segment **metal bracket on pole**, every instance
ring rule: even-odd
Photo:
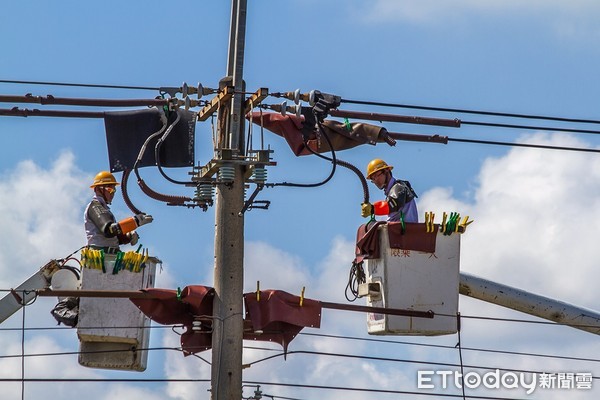
[[[248,113],[252,108],[257,106],[258,105],[269,95],[268,88],[260,88],[254,93],[245,101],[244,108],[244,114]]]
[[[276,162],[271,161],[270,155],[274,151],[269,149],[262,150],[255,150],[250,152],[255,154],[255,156],[249,158],[248,163],[247,161],[248,167],[244,174],[244,180],[249,181],[255,170],[259,166],[263,166],[263,167],[267,165],[271,166],[275,166]]]
[[[218,172],[219,167],[219,163],[215,160],[210,160],[206,165],[201,167],[195,167],[200,170],[192,177],[192,181],[197,182],[204,180],[209,179]]]
[[[226,86],[223,90],[218,93],[212,100],[210,100],[206,106],[202,108],[198,114],[198,121],[204,121],[210,117],[222,104],[230,100],[233,95],[234,88],[230,86]]]

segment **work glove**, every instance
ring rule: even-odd
[[[130,232],[127,235],[129,239],[129,244],[133,246],[136,245],[139,239],[139,235],[134,231]]]
[[[390,206],[388,202],[383,200],[382,201],[378,201],[374,203],[374,214],[380,216],[385,215],[389,215],[390,211]]]
[[[134,216],[135,221],[138,227],[140,227],[153,221],[153,217],[150,215],[143,213],[141,213]]]
[[[367,202],[368,203],[362,203],[361,208],[361,216],[365,218],[371,216],[373,213],[373,206],[372,204]]]

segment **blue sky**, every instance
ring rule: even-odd
[[[249,0],[244,75],[249,92],[265,86],[272,92],[318,89],[347,99],[576,118],[597,119],[600,94],[599,6],[593,1],[457,1]],[[596,154],[451,143],[447,145],[401,142],[394,148],[365,146],[338,153],[338,157],[363,169],[371,158],[381,157],[393,165],[398,176],[410,180],[419,195],[419,211],[459,211],[475,220],[463,238],[461,270],[593,309],[599,309],[596,216],[600,210],[600,162]],[[110,0],[101,3],[24,1],[7,4],[0,15],[0,80],[40,81],[142,86],[179,86],[184,82],[215,88],[225,74],[230,10],[229,1],[119,2]],[[102,120],[0,117],[2,144],[0,162],[0,207],[5,219],[0,237],[0,289],[13,288],[51,258],[63,257],[85,243],[81,214],[91,194],[87,186],[97,171],[109,168]],[[356,229],[363,221],[360,216],[361,186],[353,174],[340,168],[329,184],[316,189],[266,188],[259,198],[272,201],[269,211],[248,211],[245,221],[245,288],[252,291],[258,279],[263,287],[298,292],[306,285],[308,298],[342,302]],[[133,203],[155,217],[155,223],[140,229],[141,242],[163,261],[164,269],[156,285],[171,288],[193,284],[212,285],[214,212],[162,206],[131,189]],[[417,367],[398,363],[293,356],[261,363],[244,372],[245,380],[378,387],[393,390],[413,390]],[[568,328],[467,321],[462,338],[467,346],[592,358],[600,351],[597,336]],[[98,371],[78,366],[75,356],[34,358],[25,362],[28,377],[175,377],[210,378],[209,368],[199,360],[159,351],[151,353],[147,372],[140,374]],[[599,148],[596,136],[464,125],[459,129],[385,123],[388,131],[446,135],[450,137]],[[457,352],[411,346],[395,346],[299,336],[289,348],[456,362]],[[320,159],[293,156],[281,138],[265,133],[278,165],[268,171],[270,182],[318,182],[328,174],[330,165]],[[89,400],[109,399],[117,395],[151,400],[202,397],[206,386],[175,384],[111,384],[89,393]],[[0,94],[96,98],[151,98],[159,94],[152,91],[101,89],[0,83]],[[474,352],[465,355],[465,363],[568,372],[589,371],[600,377],[598,364],[491,355]],[[26,352],[77,351],[75,331],[28,331],[25,337]],[[343,105],[343,109],[491,122],[560,127],[566,124],[414,110]],[[319,333],[367,337],[364,316],[326,312]],[[521,314],[461,297],[462,314],[525,319]],[[265,393],[298,398],[366,398],[362,393],[299,391],[274,386],[263,388]],[[49,313],[55,299],[41,299],[26,310],[28,326],[50,327],[55,324]],[[204,165],[212,156],[211,126],[205,121],[196,126],[196,161]],[[25,398],[36,398],[43,392],[56,399],[71,398],[64,384],[27,384]],[[147,182],[168,193],[192,194],[167,183],[148,167],[141,171]],[[0,330],[0,343],[8,354],[20,354],[20,332]],[[177,345],[178,338],[168,329],[152,331],[152,346]],[[20,360],[0,358],[1,377],[19,377]],[[457,336],[411,339],[420,343],[454,345]],[[569,391],[568,398],[598,398],[598,381],[592,392]],[[1,391],[20,396],[20,384],[0,382]],[[118,217],[130,212],[118,195],[112,206]],[[563,398],[567,392],[559,390],[534,394],[544,399]],[[249,349],[244,353],[249,361],[272,353]],[[20,327],[21,315],[15,315],[0,327]],[[185,179],[187,169],[168,171],[172,176]],[[371,197],[376,200],[380,193],[371,185]],[[490,391],[488,395],[524,396]],[[598,129],[595,124],[568,127]]]

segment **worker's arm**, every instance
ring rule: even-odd
[[[149,223],[153,221],[153,217],[151,215],[143,214],[138,214],[132,217],[127,218],[121,221],[116,222],[113,214],[99,202],[93,201],[88,210],[88,215],[90,219],[106,237],[113,237],[126,234],[133,231],[138,227]]]
[[[134,216],[124,219],[116,223],[111,224],[108,228],[110,232],[116,235],[125,234],[129,233],[135,230],[136,228],[152,222],[154,218],[150,215],[141,213]]]
[[[391,188],[386,200],[380,201],[373,203],[375,215],[386,215],[400,210],[409,202],[414,198],[413,191],[405,184],[401,181],[397,181]]]

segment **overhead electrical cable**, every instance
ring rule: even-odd
[[[423,312],[419,311],[399,309],[364,306],[348,305],[345,304],[320,301],[322,307],[330,309],[363,312],[373,312],[373,310],[391,315],[402,315],[406,316],[412,313],[412,316],[418,315],[422,317],[433,318],[434,315],[439,316],[456,317],[456,315],[441,313]],[[569,323],[569,324],[553,321],[545,321],[529,320],[509,318],[503,318],[461,314],[462,318],[494,321],[536,324],[555,326],[586,327],[596,327],[596,325],[580,324]],[[148,293],[141,291],[106,291],[80,290],[81,294],[80,297],[123,298],[149,298]],[[47,297],[56,295],[61,293],[61,291],[43,290],[37,290],[37,296]],[[0,292],[13,292],[15,289],[0,289]],[[30,292],[27,289],[22,292]]]
[[[169,105],[172,100],[168,99],[110,99],[88,98],[77,98],[55,97],[51,95],[43,96],[36,96],[29,94],[24,96],[14,95],[0,95],[0,102],[7,103],[20,103],[50,105],[92,106],[99,107],[127,107],[150,106],[160,107]]]
[[[483,320],[503,322],[510,322],[523,323],[544,325],[553,326],[565,326],[579,328],[597,328],[597,325],[582,324],[568,323],[564,323],[556,321],[546,321],[528,320],[505,318],[464,315],[460,314],[462,318],[474,319]],[[440,313],[436,313],[437,316],[444,316],[455,317],[455,315],[446,314]]]
[[[473,121],[460,121],[464,125],[469,125],[491,127],[504,128],[519,129],[532,130],[551,131],[562,132],[575,133],[596,134],[600,134],[600,130],[578,129],[573,128],[551,127],[541,126],[519,125],[515,124],[493,123]]]
[[[263,386],[278,386],[298,388],[317,389],[362,392],[388,394],[395,394],[432,397],[436,397],[463,398],[462,394],[452,394],[435,392],[415,391],[406,391],[386,389],[364,388],[339,386],[319,385],[293,384],[294,383],[274,382],[250,381],[242,381],[246,384],[255,384]],[[499,397],[477,395],[475,396],[466,396],[466,398],[471,399],[496,400],[524,400],[526,399]]]
[[[347,336],[323,334],[300,332],[299,335],[330,338],[339,339],[361,341],[378,343],[395,344],[407,345],[414,346],[446,349],[455,350],[456,346],[420,343],[380,339],[366,338]],[[468,347],[462,347],[462,350],[477,352],[485,352],[490,353],[522,356],[569,360],[575,361],[596,362],[600,362],[600,359],[579,357],[555,355],[535,353],[510,351],[504,350],[491,349]]]
[[[155,325],[147,326],[140,325],[136,326],[117,326],[113,327],[99,326],[90,326],[89,329],[171,329],[174,327],[183,327],[183,325]],[[72,327],[64,326],[52,326],[50,327],[24,327],[25,331],[34,331],[57,330],[71,331],[74,329]],[[0,328],[0,332],[3,331],[21,331],[22,328]]]
[[[587,362],[600,362],[600,359],[567,356],[522,352],[478,348],[464,347],[462,349],[466,351],[481,352],[510,355],[534,357]],[[396,341],[381,339],[375,339],[333,335],[308,333],[300,333],[300,335],[362,341],[392,344],[397,344],[413,346],[436,348],[455,350],[455,346],[427,344],[410,342]],[[67,352],[37,353],[4,355],[0,355],[0,359],[28,357],[28,358],[41,357],[47,357],[84,354],[93,353],[102,353],[123,352],[123,350],[104,350],[100,351],[89,351],[83,352],[79,351]],[[162,351],[166,350],[173,351],[182,351],[182,347],[154,347],[150,348],[138,348],[137,351]],[[250,350],[273,351],[280,352],[279,349],[250,346],[243,347]],[[280,357],[283,354],[276,354],[272,358]],[[161,328],[170,328],[166,326]]]
[[[437,134],[431,135],[392,132],[388,132],[388,135],[395,140],[445,144],[452,142],[471,143],[475,144],[496,145],[515,147],[537,148],[555,150],[590,152],[600,152],[600,149],[587,148],[563,146],[545,145],[541,144],[494,141],[475,139],[466,139],[443,136]]]
[[[121,353],[129,353],[139,351],[163,351],[167,350],[172,351],[182,351],[182,347],[161,347],[143,348],[139,347],[132,350],[121,350],[123,349],[85,351],[81,351],[42,353],[16,354],[4,355],[0,355],[0,359],[21,358],[49,357],[89,354]]]
[[[425,106],[393,103],[342,99],[341,102],[343,103],[365,105],[389,107],[435,111],[470,114],[491,116],[513,118],[532,119],[565,122],[577,123],[600,124],[600,120],[559,117],[530,114],[509,113],[455,108],[448,108]]]
[[[406,104],[357,100],[347,99],[341,98],[342,103],[388,107],[434,111],[458,113],[514,118],[533,119],[554,121],[578,123],[600,124],[600,120],[535,115],[537,114],[526,114],[502,112],[455,108],[450,108],[427,106]],[[81,87],[115,89],[143,90],[160,91],[165,91],[165,89],[174,89],[170,87],[143,86],[127,85],[74,83],[66,82],[35,81],[15,80],[0,80],[0,83],[13,84],[54,86]],[[242,92],[248,94],[252,92]]]
[[[210,379],[175,378],[27,378],[23,379],[17,378],[0,378],[0,382],[16,382],[39,383],[55,383],[76,382],[99,383],[110,383],[127,382],[131,383],[142,382],[184,382],[191,383],[210,382]]]
[[[304,399],[280,396],[276,395],[272,395],[264,393],[263,392],[262,396],[271,398],[272,399],[291,400],[304,400]],[[253,399],[252,397],[248,399]]]
[[[16,378],[0,378],[0,382],[52,383],[210,383],[212,379],[172,378],[26,378],[22,379]],[[243,384],[251,384],[265,386],[277,386],[301,388],[362,392],[388,394],[415,395],[430,397],[434,396],[437,397],[462,398],[464,396],[457,394],[437,393],[395,390],[385,389],[366,388],[334,386],[298,384],[279,382],[242,381]],[[496,400],[526,400],[524,399],[487,396],[465,396],[469,399]]]
[[[8,80],[0,80],[0,83],[17,84],[37,85],[54,86],[80,87],[97,88],[121,89],[144,90],[148,90],[159,91],[164,88],[157,87],[137,86],[116,85],[96,84],[70,83],[62,82],[54,82],[32,81]]]
[[[600,120],[590,119],[561,117],[531,114],[512,113],[456,108],[439,107],[394,103],[347,99],[341,98],[342,103],[410,109],[456,113],[512,118],[531,119],[575,123],[600,124]],[[163,92],[182,88],[166,87],[142,86],[124,85],[94,84],[60,82],[38,81],[10,80],[0,80],[0,83],[12,84],[80,87],[118,89],[144,90],[163,91]],[[548,129],[555,130],[555,128],[539,127],[530,127],[527,129]],[[480,124],[476,122],[460,121],[464,124]],[[506,127],[521,127],[519,125]],[[596,130],[588,133],[596,133]],[[249,94],[252,92],[241,92]]]
[[[360,355],[341,353],[334,353],[303,350],[293,350],[265,357],[246,364],[244,366],[249,366],[276,358],[296,354],[312,355],[365,360],[390,362],[425,365],[431,365],[447,367],[460,367],[462,364],[453,363],[406,359]],[[545,371],[526,370],[520,369],[491,366],[467,365],[462,366],[472,369],[485,370],[499,370],[512,372],[531,373],[541,374]],[[599,380],[600,377],[592,376],[592,379]]]
[[[465,143],[506,146],[515,147],[533,148],[555,150],[570,151],[581,152],[600,153],[600,149],[586,148],[577,147],[559,146],[545,145],[539,144],[519,143],[511,142],[493,141],[470,139],[452,138],[448,137],[447,140],[450,142]]]

